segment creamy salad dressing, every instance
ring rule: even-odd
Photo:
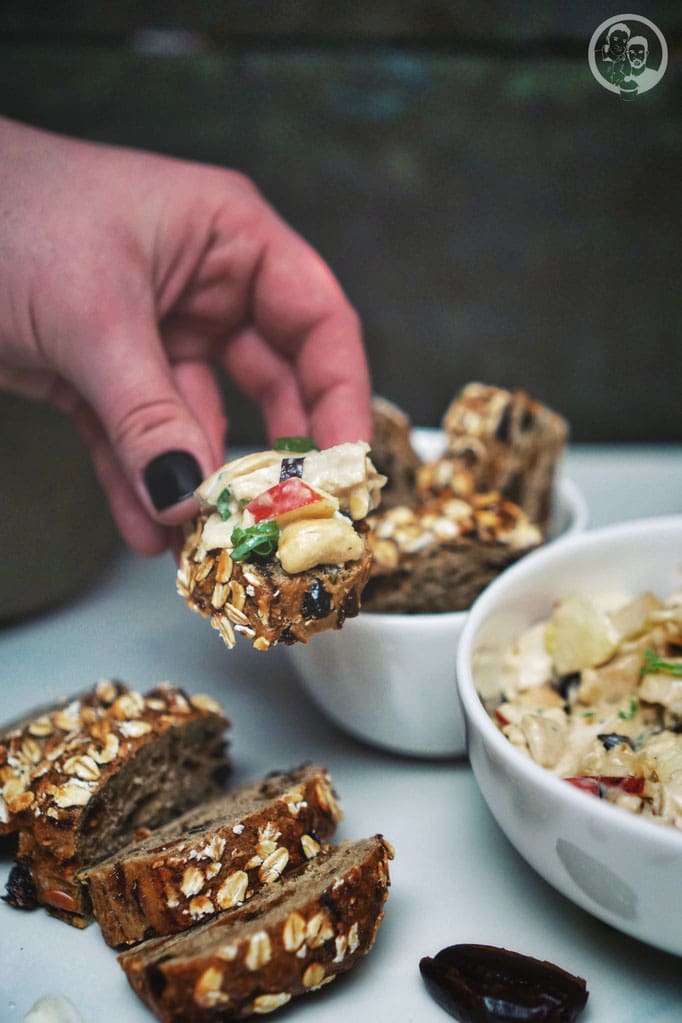
[[[610,595],[593,598],[580,595],[558,602],[551,617],[530,627],[506,650],[498,677],[503,695],[489,708],[499,728],[515,746],[543,767],[583,789],[632,811],[682,829],[682,593],[663,601],[648,592],[633,599]]]
[[[204,481],[195,493],[202,506],[210,512],[203,526],[199,552],[202,557],[207,551],[222,548],[234,550],[233,535],[235,528],[246,529],[255,523],[247,505],[281,481],[283,459],[294,458],[300,462],[299,478],[315,492],[319,500],[288,515],[279,532],[276,554],[286,572],[293,574],[324,564],[342,564],[362,557],[364,543],[351,522],[362,519],[379,504],[380,492],[386,478],[377,472],[369,457],[369,445],[363,442],[341,444],[325,450],[296,451],[272,450],[247,455],[223,466]]]

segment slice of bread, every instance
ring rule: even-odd
[[[224,735],[229,723],[218,704],[207,696],[191,696],[178,688],[164,683],[143,695],[118,682],[101,681],[92,692],[26,719],[0,736],[0,777],[3,787],[2,819],[4,832],[19,831],[17,862],[7,883],[9,903],[23,909],[40,903],[71,924],[83,927],[90,919],[89,900],[77,874],[130,841],[139,827],[155,827],[223,790],[228,768]]]
[[[284,874],[320,854],[323,842],[331,836],[342,816],[326,768],[310,765],[288,773],[278,773],[201,805],[86,871],[82,877],[87,884],[95,917],[109,945],[131,944],[156,935],[171,934],[187,928],[211,914],[243,903],[262,887],[277,883]]]
[[[468,609],[484,587],[506,567],[542,542],[542,534],[519,507],[495,494],[473,495],[468,502],[445,491],[423,504],[411,508],[401,507],[374,514],[371,519],[369,543],[373,556],[371,576],[363,595],[363,607],[368,611],[402,613],[440,613]]]
[[[226,549],[201,551],[201,529],[206,517],[200,515],[196,531],[188,538],[183,550],[177,583],[178,591],[190,608],[208,618],[229,649],[235,645],[236,633],[249,638],[257,650],[266,650],[280,643],[290,645],[296,642],[306,642],[315,634],[325,630],[341,628],[346,619],[358,616],[363,591],[370,574],[371,556],[364,539],[365,529],[356,528],[357,535],[362,538],[362,553],[358,559],[341,564],[321,564],[312,569],[292,574],[286,573],[276,558],[233,563]]]
[[[447,449],[439,458],[417,465],[412,492],[405,485],[406,475],[399,476],[402,504],[391,502],[391,477],[387,485],[389,502],[368,516],[368,542],[372,555],[370,579],[361,598],[365,611],[400,613],[442,613],[468,609],[481,591],[506,567],[544,542],[552,504],[557,467],[569,432],[564,418],[524,393],[472,382],[464,387],[449,406],[443,419],[443,438]],[[398,467],[405,465],[406,423],[400,424],[399,415],[382,416],[392,427],[393,451],[403,451]]]
[[[520,506],[532,522],[545,530],[551,509],[557,467],[568,437],[568,424],[562,416],[520,390],[513,391],[480,383],[469,383],[453,400],[443,418],[443,428],[447,438],[448,448],[447,458],[455,469],[473,473],[475,491],[496,491],[504,498]],[[428,479],[420,478],[420,483],[432,491],[434,478]]]
[[[410,419],[397,405],[380,396],[374,396],[372,400],[372,459],[378,471],[387,477],[387,482],[382,490],[381,509],[412,503],[414,499],[417,472],[422,462],[412,445]]]
[[[341,444],[319,451],[308,438],[287,438],[275,449],[243,456],[215,471],[195,492],[202,509],[186,537],[177,574],[177,589],[190,608],[209,618],[229,648],[234,647],[237,633],[248,637],[257,650],[267,650],[279,643],[306,642],[319,631],[341,628],[345,620],[358,614],[361,595],[369,575],[371,557],[365,541],[367,513],[377,506],[385,477],[378,473],[369,456],[369,446],[363,442]]]
[[[198,1023],[241,1018],[269,1012],[287,1003],[291,998],[320,988],[353,966],[372,947],[383,915],[390,881],[388,863],[393,851],[380,835],[362,841],[344,843],[317,856],[275,886],[269,886],[240,908],[225,911],[186,932],[145,942],[117,957],[132,987],[162,1023]]]

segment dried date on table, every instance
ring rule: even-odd
[[[444,948],[434,957],[423,957],[420,961],[420,971],[430,994],[448,1013],[461,1023],[506,1023],[510,1021],[532,1021],[536,1023],[574,1023],[584,1007],[588,997],[586,982],[551,963],[492,946],[469,944],[460,944]]]

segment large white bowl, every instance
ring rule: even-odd
[[[682,835],[677,829],[642,818],[575,789],[525,757],[498,730],[479,699],[479,687],[488,691],[499,652],[530,624],[547,617],[555,600],[573,593],[625,592],[635,595],[649,589],[664,598],[682,585],[682,515],[629,522],[566,539],[526,557],[493,582],[473,605],[460,640],[457,663],[458,685],[465,718],[469,759],[483,795],[501,828],[523,857],[552,885],[592,914],[624,932],[671,953],[682,954]]]
[[[347,621],[342,630],[322,633],[307,644],[288,647],[288,653],[303,687],[325,715],[341,728],[364,742],[393,752],[420,757],[450,757],[465,753],[464,724],[456,689],[455,668],[457,644],[468,615],[467,611],[435,614],[396,614],[361,612],[358,617]],[[570,479],[559,479],[549,535],[554,538],[584,531],[588,515],[583,497]],[[435,458],[443,444],[443,434],[436,430],[416,430],[412,440],[422,458]]]

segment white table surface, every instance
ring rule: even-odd
[[[283,648],[259,655],[244,641],[230,654],[202,618],[188,613],[175,593],[173,559],[144,560],[122,551],[90,591],[66,606],[0,631],[0,719],[11,718],[31,705],[88,687],[101,677],[118,677],[142,689],[164,678],[220,698],[233,722],[231,745],[235,783],[310,759],[329,766],[346,814],[340,837],[361,837],[380,830],[397,849],[386,915],[374,950],[355,971],[318,994],[297,1000],[276,1018],[345,1023],[350,1019],[383,1023],[437,1023],[448,1018],[427,993],[418,970],[419,959],[455,942],[486,942],[550,960],[586,978],[591,996],[580,1023],[678,1023],[682,1018],[682,961],[614,931],[556,893],[522,860],[497,827],[480,796],[466,761],[428,762],[389,755],[359,744],[325,721],[299,688]],[[111,950],[104,945],[96,927],[76,931],[42,912],[21,913],[0,903],[0,1022],[19,1023],[37,998],[53,993],[69,997],[86,1023],[148,1023],[153,1018],[131,993]],[[574,447],[567,454],[563,470],[581,487],[587,499],[593,527],[619,520],[682,511],[682,446],[636,448]],[[11,861],[11,848],[0,844],[0,882],[2,889]]]

